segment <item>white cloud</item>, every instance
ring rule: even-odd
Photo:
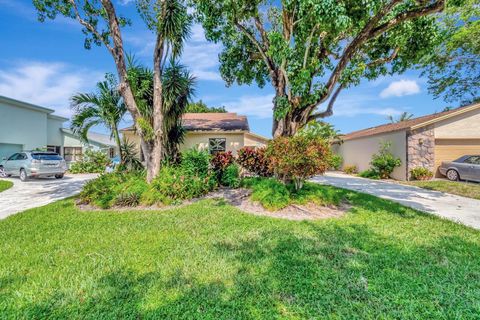
[[[58,115],[70,116],[69,100],[72,95],[78,92],[88,91],[93,89],[97,81],[103,77],[102,73],[73,67],[63,63],[46,63],[31,61],[21,63],[9,69],[0,69],[0,94],[11,98],[54,109]]]
[[[380,98],[386,98],[394,96],[395,97],[400,97],[408,95],[412,95],[420,93],[420,88],[416,81],[412,80],[399,80],[392,83],[380,93]]]
[[[242,96],[236,100],[228,101],[220,104],[226,106],[227,110],[231,112],[236,112],[243,115],[254,116],[260,118],[267,118],[272,117],[273,100],[274,96],[275,95],[271,94],[266,95],[256,96]]]

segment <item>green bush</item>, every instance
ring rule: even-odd
[[[355,174],[359,171],[358,170],[356,165],[346,165],[348,166],[344,166],[343,171],[347,174]]]
[[[105,172],[106,167],[110,163],[110,159],[108,157],[104,152],[87,149],[84,155],[82,160],[75,162],[71,163],[69,168],[69,172],[74,173],[100,173]]]
[[[140,197],[142,196],[137,193],[133,192],[123,192],[119,194],[118,194],[115,199],[115,205],[120,206],[127,206],[132,207],[137,206],[140,202]]]
[[[230,165],[226,167],[224,171],[222,173],[220,183],[224,186],[230,187],[233,188],[238,188],[240,185],[239,169],[238,165],[234,164],[230,164]]]
[[[395,157],[390,151],[391,146],[391,142],[386,142],[380,145],[380,151],[372,156],[371,166],[373,171],[377,172],[380,178],[383,179],[389,178],[394,169],[402,164],[400,158]]]
[[[251,173],[258,176],[263,177],[269,177],[273,176],[273,171],[271,167],[270,159],[265,155],[266,147],[258,148],[247,146],[238,150],[237,155],[237,163],[246,170]]]
[[[376,170],[370,169],[359,173],[359,176],[364,178],[375,179],[377,180],[382,178],[381,177],[380,175]]]
[[[203,150],[199,150],[196,148],[192,148],[182,153],[181,162],[181,166],[183,173],[181,174],[186,174],[190,176],[194,176],[205,177],[209,174],[210,160],[211,156],[208,152]]]
[[[417,180],[428,180],[432,178],[434,174],[433,173],[433,172],[426,168],[422,167],[417,167],[411,170],[410,171],[410,175],[412,179]]]
[[[330,167],[335,170],[339,170],[343,162],[343,158],[339,155],[337,154],[333,154],[330,159]]]

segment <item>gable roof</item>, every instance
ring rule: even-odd
[[[379,134],[392,132],[404,130],[413,130],[459,115],[472,110],[480,109],[480,103],[478,103],[442,112],[419,117],[404,121],[396,123],[391,123],[352,132],[342,136],[342,140],[349,140],[371,136]]]
[[[116,147],[116,143],[115,142],[109,135],[97,133],[95,132],[88,132],[87,135],[89,142],[91,142],[102,145],[112,147]],[[65,133],[69,134],[77,138],[78,138],[78,135],[75,135],[72,130],[66,128],[62,128],[61,131]]]
[[[195,131],[199,132],[206,131],[249,131],[249,126],[247,116],[238,115],[235,113],[187,113],[182,116],[182,123],[184,128],[188,131]],[[130,131],[134,130],[134,125],[120,130],[123,131]]]

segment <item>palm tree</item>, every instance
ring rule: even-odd
[[[122,160],[121,145],[122,145],[118,127],[120,122],[127,110],[122,98],[116,87],[115,81],[110,80],[97,83],[97,92],[93,93],[80,93],[71,97],[71,105],[74,110],[74,114],[72,118],[71,128],[74,133],[79,135],[82,140],[88,143],[88,132],[94,125],[103,125],[109,129],[113,138],[114,138],[120,154],[120,160]]]
[[[392,115],[388,116],[388,120],[389,119],[391,123],[397,123],[409,120],[415,115],[412,114],[407,112],[403,112],[397,117],[399,118],[394,118]]]
[[[188,71],[185,67],[172,60],[168,64],[164,69],[162,74],[163,108],[162,112],[164,117],[163,122],[164,135],[163,142],[163,152],[162,159],[171,162],[175,162],[179,161],[179,145],[183,142],[184,136],[184,132],[181,121],[189,103],[194,93],[195,79]],[[153,124],[153,72],[148,68],[144,67],[137,62],[134,57],[128,56],[128,73],[129,79],[141,117],[151,125]]]

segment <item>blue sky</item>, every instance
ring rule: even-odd
[[[0,0],[0,83],[0,94],[13,98],[55,109],[59,115],[70,116],[69,99],[72,94],[91,91],[97,81],[101,80],[106,72],[115,72],[113,60],[104,47],[96,47],[86,51],[83,46],[84,37],[80,27],[76,21],[58,17],[55,21],[38,22],[35,10],[30,0]],[[419,72],[412,70],[404,74],[391,77],[385,77],[372,82],[364,82],[356,88],[351,88],[342,92],[337,101],[333,116],[327,119],[344,133],[385,123],[388,115],[394,115],[406,111],[418,116],[442,110],[446,105],[443,101],[434,99],[427,91],[426,79],[419,77]],[[186,44],[182,60],[198,79],[196,97],[213,106],[225,105],[229,111],[248,115],[252,131],[270,137],[271,127],[271,114],[273,91],[270,86],[260,89],[255,85],[226,87],[219,73],[218,55],[222,45],[210,43],[205,40],[201,26],[194,25],[190,39]],[[137,14],[132,0],[117,0],[117,10],[132,19],[133,25],[123,30],[124,40],[127,51],[135,54],[138,59],[146,65],[151,65],[151,55],[153,43],[153,34],[147,30]],[[101,127],[95,131],[104,131]]]

